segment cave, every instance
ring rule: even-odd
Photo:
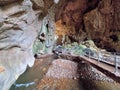
[[[23,90],[28,90],[26,89],[33,90],[47,90],[61,90],[59,85],[54,82],[58,80],[58,83],[63,86],[62,89],[69,90],[78,90],[78,88],[85,90],[92,88],[91,90],[98,90],[94,81],[99,73],[102,78],[102,76],[96,68],[97,67],[93,68],[93,65],[87,62],[81,61],[79,57],[73,58],[72,59],[67,55],[65,60],[60,56],[62,52],[66,53],[72,57],[72,54],[85,56],[90,58],[89,55],[94,56],[94,58],[99,58],[103,57],[107,60],[109,55],[114,56],[112,53],[120,53],[120,0],[18,0],[0,0],[0,90],[17,90],[19,88]],[[52,75],[58,77],[63,77],[68,78],[63,80],[64,82],[68,83],[68,84],[62,83],[62,78],[60,82],[59,79],[49,78]],[[54,83],[58,87],[53,87],[45,86],[46,82],[48,84]],[[105,77],[105,81],[114,82],[106,76],[102,75]],[[91,84],[85,88],[87,80]],[[92,75],[95,75],[95,79],[87,72],[90,71]],[[97,82],[102,81],[100,77]],[[74,60],[79,60],[79,62],[74,62]],[[107,87],[114,86],[109,84]],[[65,73],[62,75],[61,70]],[[106,90],[108,89],[102,88],[102,90]],[[119,84],[118,86],[119,90],[120,88]],[[55,64],[56,66],[51,67]],[[93,72],[94,70],[98,73]],[[80,77],[76,76],[79,74]],[[68,72],[65,74],[66,70]],[[102,55],[98,54],[102,53]],[[71,87],[68,85],[69,83]],[[75,89],[72,87],[76,87]]]

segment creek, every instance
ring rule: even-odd
[[[34,66],[30,68],[27,68],[27,69],[18,79],[11,87],[10,90],[120,90],[120,84],[119,84],[115,82],[101,81],[94,80],[82,79],[81,77],[79,78],[73,79],[73,78],[71,79],[67,78],[61,79],[49,78],[45,78],[45,76],[49,68],[49,67],[54,60],[57,59],[57,56],[51,55],[53,56],[49,55],[47,57],[47,55],[39,59],[36,59]],[[44,83],[43,81],[44,79]]]

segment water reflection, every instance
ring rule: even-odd
[[[26,87],[26,88],[35,84],[35,82],[29,82],[31,83],[19,84],[14,84],[14,86],[18,88],[21,87]]]

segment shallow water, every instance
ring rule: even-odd
[[[35,64],[32,68],[28,68],[25,73],[21,75],[15,83],[10,89],[11,90],[120,90],[120,84],[116,83],[107,82],[95,81],[86,80],[82,79],[83,80],[79,79],[60,79],[50,78],[46,78],[45,75],[50,65],[53,60],[53,57],[50,57],[46,58],[37,60]]]

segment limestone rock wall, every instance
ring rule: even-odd
[[[89,12],[84,15],[84,21],[86,32],[88,36],[88,38],[93,39],[95,41],[96,45],[102,48],[105,48],[110,51],[115,51],[120,52],[120,44],[119,46],[120,42],[120,16],[119,18],[120,12],[120,5],[119,0],[104,0],[100,1],[96,9],[93,10]]]
[[[56,21],[62,20],[61,21],[61,25],[62,23],[63,27],[69,27],[68,29],[71,31],[73,31],[73,34],[67,34],[73,43],[74,40],[75,41],[79,42],[84,40],[91,39],[93,40],[98,47],[107,49],[109,51],[115,51],[120,52],[120,16],[120,1],[118,0],[61,0],[57,7],[56,12]],[[74,32],[75,30],[75,34]]]
[[[34,53],[36,57],[38,56],[39,58],[39,55],[43,54],[52,53],[52,50],[55,44],[55,33],[54,35],[55,29],[55,24],[54,15],[54,11],[55,5],[53,5],[49,10],[48,8],[48,13],[44,18],[42,22],[42,24],[40,30],[38,32],[37,38],[34,44],[33,49]]]
[[[0,65],[1,69],[0,74],[0,90],[8,90],[9,88],[21,74],[25,71],[27,66],[31,66],[30,67],[34,64],[34,55],[32,50],[34,42],[35,42],[36,38],[41,27],[42,21],[45,16],[47,16],[48,11],[47,10],[54,4],[53,0],[46,0],[45,2],[42,0],[0,0]]]

